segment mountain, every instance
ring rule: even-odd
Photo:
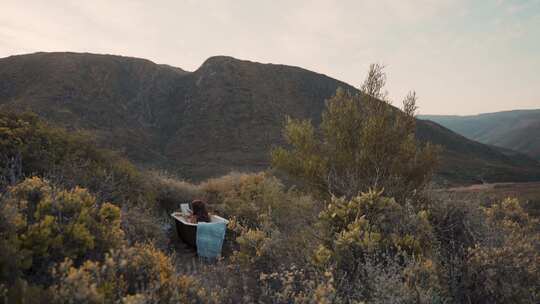
[[[327,98],[333,95],[339,86],[354,92],[358,90],[344,82],[298,67],[250,62],[223,56],[210,57],[195,71],[191,72],[141,59],[117,56],[80,53],[37,53],[0,58],[0,109],[31,110],[53,123],[72,130],[84,130],[102,146],[118,150],[141,166],[165,168],[187,178],[197,180],[226,173],[232,170],[260,170],[268,167],[270,147],[283,143],[281,132],[285,116],[310,119],[315,123],[319,122]],[[443,163],[438,173],[439,179],[455,182],[527,180],[540,179],[540,165],[536,161],[519,154],[506,152],[465,138],[431,121],[417,120],[417,138],[444,146]]]
[[[519,110],[499,112],[467,116],[426,115],[420,116],[424,119],[427,119],[438,123],[466,137],[480,142],[486,144],[513,150],[526,154],[531,157],[540,160],[540,109],[534,110]]]

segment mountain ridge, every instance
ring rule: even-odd
[[[462,134],[468,138],[487,144],[524,153],[540,161],[540,109],[523,109],[519,110],[505,111],[462,116],[454,115],[421,115],[420,117],[434,121],[441,124],[458,133]]]
[[[199,68],[192,72],[142,59],[122,56],[73,53],[40,53],[12,56],[0,59],[0,109],[32,110],[51,122],[73,130],[85,130],[95,135],[99,144],[107,148],[118,150],[137,163],[143,166],[169,169],[186,178],[199,179],[220,175],[232,170],[248,171],[265,169],[269,163],[269,150],[276,145],[283,144],[282,129],[285,116],[308,119],[318,124],[325,105],[325,100],[333,95],[338,87],[354,92],[359,90],[334,78],[298,67],[278,64],[265,64],[223,56],[213,56],[204,61]],[[424,141],[432,141],[446,146],[439,175],[445,179],[471,182],[483,179],[497,181],[513,179],[528,180],[540,178],[540,165],[526,158],[512,156],[462,137],[445,128],[419,119],[417,136]],[[456,163],[466,165],[467,169],[459,169]]]

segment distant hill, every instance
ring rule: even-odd
[[[269,149],[283,142],[281,130],[286,115],[319,121],[327,99],[340,87],[356,92],[354,87],[329,77],[297,67],[271,64],[263,64],[221,56],[208,58],[194,73],[142,59],[117,56],[74,53],[37,53],[0,59],[0,108],[34,111],[49,121],[70,129],[85,130],[104,147],[118,150],[141,166],[165,168],[187,178],[197,180],[226,173],[232,170],[248,171],[265,169],[269,164]],[[494,181],[519,181],[540,179],[540,165],[536,161],[514,152],[510,153],[469,140],[433,122],[418,120],[417,137],[424,141],[430,141],[444,146],[443,163],[438,173],[439,179],[453,182]]]
[[[424,115],[420,118],[432,120],[468,138],[487,144],[517,151],[528,155],[540,161],[540,109],[536,110],[520,110],[491,113],[468,116]]]

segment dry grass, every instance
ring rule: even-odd
[[[157,196],[156,200],[159,205],[160,209],[165,211],[168,213],[175,211],[179,208],[179,204],[185,202],[192,201],[193,199],[200,198],[203,194],[199,186],[179,179],[162,171],[152,171],[148,173],[152,182],[153,188],[155,189]]]

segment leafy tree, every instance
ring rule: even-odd
[[[396,110],[387,100],[384,88],[386,78],[381,65],[372,65],[360,93],[353,93],[338,89],[335,95],[327,101],[320,126],[317,130],[310,121],[287,118],[284,135],[289,146],[278,148],[272,151],[272,163],[275,168],[283,171],[303,182],[307,187],[326,197],[333,195],[351,198],[364,191],[371,189],[384,189],[386,196],[393,197],[399,202],[417,195],[429,181],[437,161],[437,148],[429,144],[422,146],[415,141],[415,123],[416,95],[413,91],[403,100],[403,111]]]

